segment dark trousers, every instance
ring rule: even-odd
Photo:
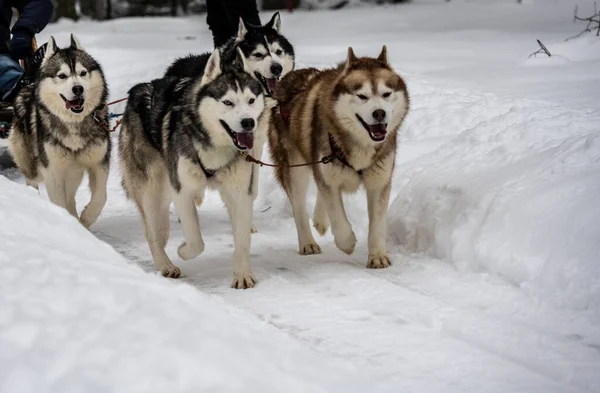
[[[213,35],[213,39],[215,47],[223,45],[226,41],[237,33],[239,24],[239,18],[241,17],[247,25],[261,26],[261,22],[259,16],[256,0],[206,0],[207,10],[207,23]]]

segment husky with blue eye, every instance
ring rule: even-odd
[[[252,214],[253,166],[241,155],[254,147],[257,126],[264,112],[264,95],[260,83],[251,76],[244,54],[239,50],[237,63],[223,68],[219,51],[215,50],[211,55],[202,75],[188,78],[164,78],[136,85],[130,91],[119,137],[119,158],[123,179],[122,183],[129,198],[135,201],[141,214],[147,240],[156,267],[164,276],[176,278],[181,272],[167,256],[165,249],[169,236],[169,207],[172,200],[180,219],[185,239],[178,249],[179,258],[189,260],[201,255],[205,246],[201,233],[195,201],[202,200],[207,187],[218,190],[225,204],[233,226],[234,246],[234,278],[231,287],[243,289],[253,287],[256,281],[250,267],[250,245]]]

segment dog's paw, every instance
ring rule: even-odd
[[[335,243],[338,248],[345,253],[349,255],[353,253],[356,245],[357,240],[354,233],[351,229],[348,234],[341,236],[335,237]]]
[[[198,207],[202,205],[203,201],[203,197],[196,197],[194,200],[195,205]]]
[[[246,272],[240,273],[234,272],[234,278],[232,282],[231,287],[235,289],[244,289],[253,288],[256,283],[256,279],[251,272]]]
[[[179,278],[181,274],[181,273],[180,269],[171,263],[170,263],[159,269],[160,273],[161,272],[162,276],[169,278]]]
[[[253,225],[252,224],[251,230],[251,234],[254,234],[258,232],[256,227]]]
[[[315,229],[316,229],[320,236],[324,236],[327,232],[329,228],[329,223],[327,222],[323,222],[316,220],[313,219],[313,225]]]
[[[185,241],[179,246],[178,250],[178,254],[181,259],[185,261],[185,260],[189,260],[194,258],[200,255],[204,250],[204,244],[203,242],[200,244],[194,247],[190,246],[189,247]]]
[[[91,214],[89,209],[86,207],[81,214],[79,220],[82,225],[87,229],[89,229],[95,222],[97,218],[97,216]]]
[[[379,254],[371,255],[370,254],[369,259],[367,264],[367,268],[374,269],[379,269],[386,268],[390,266],[391,266],[391,261],[387,253],[377,253]]]
[[[311,243],[313,244],[307,244],[301,247],[300,252],[301,255],[310,255],[321,254],[321,250],[319,245],[315,243]]]

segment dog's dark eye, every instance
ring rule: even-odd
[[[87,74],[87,70],[86,72],[85,70],[81,72],[80,75],[82,77],[86,76]]]
[[[383,98],[388,98],[391,94],[391,92],[387,92],[383,94],[382,95]]]
[[[66,79],[67,77],[67,75],[63,73],[59,74],[58,73],[58,77],[61,79]]]
[[[223,103],[224,105],[229,106],[233,106],[233,103],[229,100],[224,100]]]
[[[278,56],[279,56],[284,52],[280,49],[279,48],[276,52],[275,50],[275,54]]]
[[[255,101],[254,97],[253,99],[252,97],[249,101],[249,103],[250,105],[254,103]]]
[[[252,55],[256,58],[259,58],[260,59],[264,57],[264,55],[260,53],[255,53]]]
[[[368,98],[368,97],[362,94],[357,94],[357,97],[361,99],[362,100],[367,100]]]

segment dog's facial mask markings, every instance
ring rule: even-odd
[[[357,58],[350,46],[342,75],[338,83],[338,102],[336,113],[338,119],[346,124],[355,123],[352,127],[358,140],[368,144],[374,142],[383,142],[386,137],[388,124],[394,121],[396,115],[401,113],[406,104],[400,92],[403,88],[399,82],[398,78],[390,68],[388,63],[386,46],[383,46],[382,51],[376,59],[365,60]],[[365,131],[369,138],[364,139]]]
[[[234,146],[239,150],[252,149],[254,142],[254,131],[258,122],[258,118],[264,109],[264,99],[259,89],[255,92],[248,86],[248,82],[257,84],[253,79],[234,76],[234,80],[231,80],[232,74],[226,72],[224,76],[220,64],[219,53],[216,49],[209,59],[203,79],[202,85],[212,92],[209,97],[202,98],[198,105],[198,114],[207,127],[215,135],[210,135],[217,145],[229,145],[233,142]],[[242,51],[238,49],[238,56],[246,73],[250,72],[248,63]]]
[[[238,85],[238,90],[230,90],[220,99],[222,115],[219,120],[224,129],[230,136],[235,146],[240,150],[252,149],[254,144],[254,132],[258,123],[258,118],[264,107],[262,96],[258,97],[248,88],[244,88],[242,92]]]

